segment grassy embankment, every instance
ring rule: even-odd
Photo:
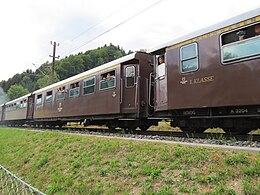
[[[131,141],[115,139],[109,139],[76,135],[72,135],[50,132],[40,133],[42,132],[21,131],[8,128],[0,128],[0,164],[19,176],[24,180],[40,190],[48,194],[231,194],[260,194],[260,154],[229,151],[197,147],[189,147],[181,145]]]

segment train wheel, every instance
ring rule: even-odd
[[[203,133],[205,130],[205,128],[201,128],[191,127],[181,127],[181,130],[186,133]]]
[[[243,135],[248,133],[253,129],[243,128],[232,128],[228,129],[224,129],[225,132],[229,134],[239,135],[239,134]]]
[[[148,128],[149,130],[150,125],[142,125],[138,127],[142,130],[140,131],[147,131]]]
[[[131,133],[134,133],[137,127],[135,126],[131,126],[127,128],[127,131]]]
[[[108,125],[109,132],[110,131],[114,131],[116,127],[117,126],[112,125]]]

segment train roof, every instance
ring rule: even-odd
[[[135,52],[133,53],[115,60],[99,66],[81,73],[63,80],[45,87],[36,91],[33,92],[33,94],[39,93],[45,91],[49,89],[61,87],[61,86],[74,81],[83,77],[87,76],[102,70],[109,69],[109,68],[121,63],[126,62],[130,60],[134,59],[137,52]]]
[[[27,94],[23,96],[15,99],[11,101],[4,103],[7,105],[14,103],[23,99],[27,98],[32,94]]]
[[[147,51],[149,53],[156,53],[156,52],[166,48],[168,47],[182,42],[193,38],[199,36],[209,33],[233,24],[249,19],[260,15],[260,7],[255,9],[236,16],[234,17],[224,21],[211,26],[188,34],[180,37],[176,39],[169,41],[160,45],[158,45],[152,48]]]

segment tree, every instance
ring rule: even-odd
[[[0,88],[0,105],[7,102],[8,101],[6,93],[5,93],[1,87]]]
[[[37,89],[43,88],[47,86],[52,84],[53,82],[52,83],[52,78],[49,76],[45,75],[44,77],[38,79],[36,83]],[[54,72],[54,82],[58,82],[60,80],[58,80],[56,72]]]
[[[15,85],[12,85],[9,89],[7,93],[8,98],[11,100],[13,100],[17,98],[25,95],[29,93],[28,89],[24,88],[22,85],[18,84],[13,84]]]
[[[54,78],[55,82],[59,81],[83,72],[90,69],[94,68],[100,65],[111,61],[119,58],[127,54],[120,46],[116,46],[112,44],[108,44],[110,45],[105,45],[96,49],[90,50],[83,53],[81,52],[75,55],[71,55],[60,60],[57,60],[54,68],[55,68]],[[29,69],[25,71],[21,74],[17,74],[12,77],[6,81],[0,81],[0,86],[4,91],[8,91],[12,85],[18,83],[31,92],[48,85],[52,83],[50,78],[51,76],[51,63],[47,61],[37,68],[35,72]],[[131,53],[129,50],[128,54]]]

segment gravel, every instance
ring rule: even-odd
[[[126,133],[128,134],[120,133],[106,133],[90,131],[86,131],[82,132],[79,133],[81,133],[95,135],[104,136],[121,137],[137,139],[159,140],[173,141],[178,142],[183,142],[190,143],[203,144],[222,145],[230,146],[247,147],[260,148],[260,142],[254,141],[244,141],[230,140],[220,139],[222,138],[216,139],[207,139],[195,138],[175,137],[166,136],[152,135],[146,135],[132,134]]]

